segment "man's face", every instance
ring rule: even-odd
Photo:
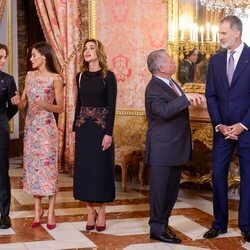
[[[5,49],[0,49],[0,70],[2,70],[3,69],[6,62],[7,55]]]
[[[224,22],[220,24],[219,25],[219,39],[221,43],[222,48],[229,49],[231,50],[236,48],[237,47],[240,40],[240,32],[239,30],[230,28],[230,23],[228,22]]]
[[[191,55],[186,58],[192,63],[196,63],[198,58],[198,52],[196,51],[194,51]]]
[[[165,77],[169,77],[173,75],[176,71],[176,67],[175,62],[171,56],[166,52],[162,55],[162,62],[160,68],[161,72],[167,76]]]

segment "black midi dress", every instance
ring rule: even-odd
[[[75,156],[74,175],[73,194],[75,199],[90,202],[98,202],[100,203],[113,201],[115,197],[114,170],[114,143],[105,151],[102,150],[102,142],[104,135],[108,135],[112,136],[115,116],[115,112],[117,89],[117,84],[113,71],[108,71],[104,78],[101,71],[91,72],[87,71],[82,73],[83,74],[78,73],[76,78],[78,89],[78,98],[75,113],[75,120],[73,126],[75,133]]]

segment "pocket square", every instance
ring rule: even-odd
[[[6,89],[6,87],[0,89],[2,90],[2,91]]]

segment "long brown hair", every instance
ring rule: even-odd
[[[96,46],[96,50],[97,58],[99,62],[101,69],[101,70],[103,77],[105,77],[108,71],[107,58],[104,46],[99,40],[91,38],[86,38],[83,44],[83,52],[85,48],[85,45],[89,42],[93,42]],[[89,63],[85,61],[84,56],[83,58],[82,71],[88,71],[89,69]]]
[[[55,73],[59,74],[60,70],[60,68],[58,60],[55,54],[54,50],[51,45],[46,42],[40,42],[33,45],[34,50],[35,49],[42,55],[46,58],[46,66],[47,70],[53,73]]]

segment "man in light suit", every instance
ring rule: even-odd
[[[146,163],[151,165],[150,196],[150,218],[149,222],[150,228],[150,238],[169,243],[179,243],[182,241],[169,229],[168,224],[170,215],[177,198],[180,181],[181,171],[181,166],[189,160],[191,152],[191,134],[189,122],[189,117],[188,106],[192,104],[194,105],[199,104],[205,100],[204,96],[190,93],[185,95],[175,82],[170,78],[176,71],[175,62],[165,50],[161,49],[150,53],[147,60],[148,69],[153,75],[147,86],[145,94],[145,103],[146,113],[148,120],[148,128],[146,140]]]
[[[10,138],[8,121],[17,113],[17,107],[11,103],[11,99],[15,94],[16,89],[16,85],[13,77],[8,74],[3,72],[2,70],[6,62],[7,55],[8,51],[6,45],[0,43],[0,211],[1,215],[0,224],[0,229],[5,229],[10,228],[11,224],[9,216],[10,204],[10,180],[8,172],[9,170],[9,144]]]
[[[204,234],[204,238],[212,238],[227,232],[228,220],[228,174],[230,163],[236,147],[239,158],[240,172],[240,191],[239,218],[238,224],[243,236],[246,241],[250,242],[250,130],[250,48],[241,41],[242,29],[242,22],[237,16],[227,16],[219,22],[219,38],[222,46],[225,50],[213,56],[210,60],[207,79],[206,94],[208,109],[214,129],[213,156],[212,178],[213,184],[213,193],[214,221],[210,230]]]

